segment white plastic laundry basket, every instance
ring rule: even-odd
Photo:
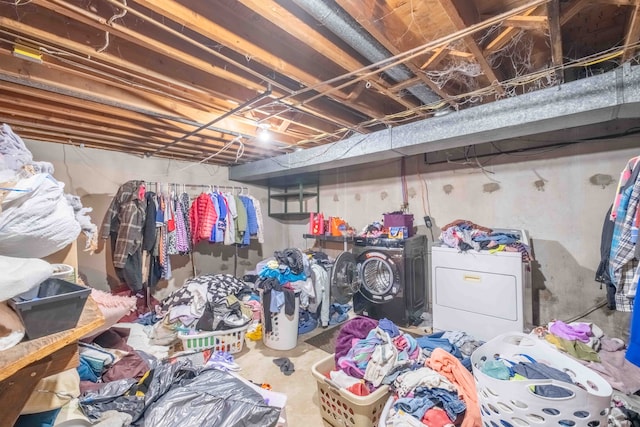
[[[484,427],[524,427],[531,426],[606,427],[612,393],[612,388],[604,379],[591,370],[569,357],[561,353],[546,342],[534,336],[514,332],[500,335],[480,347],[472,354],[471,358]],[[483,373],[479,368],[485,360],[489,360],[497,356],[510,360],[522,360],[520,354],[525,354],[540,362],[565,372],[572,378],[573,384],[551,379],[507,381],[494,378]],[[551,385],[565,389],[571,393],[570,397],[556,398],[544,397],[534,393],[534,386]]]
[[[290,316],[285,314],[285,306],[283,305],[278,313],[270,313],[272,330],[268,333],[264,327],[264,310],[262,315],[263,319],[263,343],[268,347],[277,350],[289,350],[295,348],[297,344],[299,317],[299,295],[295,296],[295,309],[294,314]]]

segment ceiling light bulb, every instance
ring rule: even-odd
[[[267,142],[271,140],[271,136],[270,132],[265,129],[263,129],[259,131],[257,136],[258,136],[259,141],[263,142]]]

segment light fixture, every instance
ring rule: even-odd
[[[13,56],[26,60],[37,63],[42,64],[42,54],[37,47],[28,45],[23,42],[17,42],[13,47],[13,51],[12,52]]]
[[[270,125],[267,123],[258,123],[258,127],[257,136],[258,140],[264,143],[269,142],[271,139],[271,134],[269,131]]]

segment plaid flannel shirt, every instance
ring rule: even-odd
[[[145,181],[128,181],[120,187],[117,193],[108,209],[103,222],[101,236],[106,239],[112,234],[116,233],[116,241],[113,250],[113,263],[115,268],[124,268],[128,257],[139,249],[142,243],[142,230],[144,222],[146,206],[145,201],[139,198],[139,188]]]
[[[639,261],[635,259],[635,244],[631,240],[631,229],[634,222],[640,199],[640,179],[635,182],[633,186],[627,188],[621,195],[620,201],[618,206],[610,254],[610,274],[612,281],[616,288],[616,293],[615,297],[616,305],[616,309],[620,311],[633,311],[633,299],[626,297],[626,292],[633,282],[633,278]]]

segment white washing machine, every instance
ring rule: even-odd
[[[447,330],[464,331],[478,339],[487,341],[502,333],[513,331],[524,331],[532,326],[531,264],[523,261],[521,252],[495,252],[470,250],[463,253],[450,247],[432,246],[431,251],[432,317],[434,330],[439,331]],[[517,234],[525,245],[530,244],[525,230],[494,229],[495,232]]]

